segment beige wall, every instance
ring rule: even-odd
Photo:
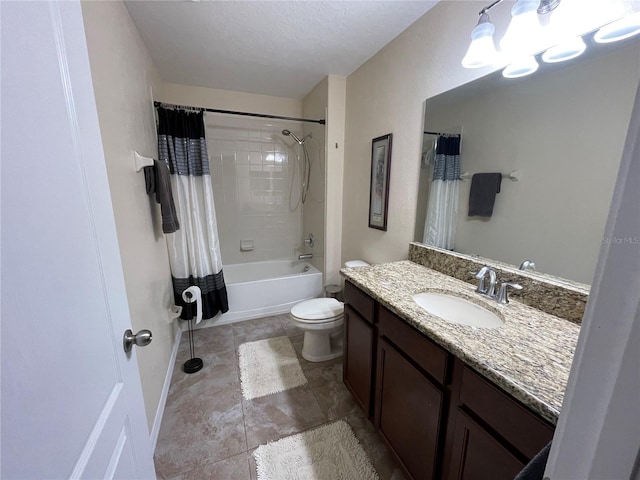
[[[166,245],[159,219],[159,208],[146,193],[143,173],[134,171],[133,150],[145,156],[157,157],[157,149],[151,87],[155,90],[159,87],[160,80],[147,51],[122,2],[83,2],[82,7],[102,138],[133,329],[150,329],[153,333],[153,341],[148,347],[136,349],[149,428],[153,425],[171,356],[177,325],[169,321],[166,308],[173,303],[171,281]]]
[[[376,263],[407,258],[408,242],[413,240],[423,120],[423,103],[425,99],[489,73],[489,69],[467,70],[461,67],[460,62],[468,46],[470,32],[477,21],[482,2],[447,2],[437,5],[347,78],[346,127],[343,210],[342,259],[361,259]],[[388,133],[393,133],[389,210],[387,233],[368,228],[370,163],[371,159],[371,139]],[[504,8],[492,10],[492,19],[497,25],[496,36],[502,35],[499,25],[506,25],[510,9]]]
[[[504,81],[501,76],[481,93],[469,96],[459,91],[432,99],[427,103],[425,129],[431,131],[451,131],[451,127],[462,127],[462,170],[473,173],[522,171],[522,179],[516,182],[504,177],[491,219],[467,216],[471,181],[460,182],[459,209],[455,246],[456,251],[475,254],[517,265],[526,259],[533,259],[540,271],[591,284],[631,114],[632,103],[640,76],[640,42],[636,41],[603,54],[539,72],[521,81]]]
[[[345,151],[345,119],[346,97],[346,77],[339,75],[328,75],[327,138],[326,146],[327,150],[325,225],[325,284],[340,284],[341,280],[339,273],[341,267],[342,245],[343,186]]]
[[[156,100],[183,105],[201,107],[284,116],[300,117],[302,113],[302,102],[296,99],[263,95],[193,86],[168,83],[164,83],[161,90],[155,93]]]

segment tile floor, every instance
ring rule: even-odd
[[[319,363],[306,362],[300,355],[303,337],[302,332],[292,324],[287,314],[238,323],[196,330],[194,336],[196,355],[204,360],[204,368],[199,372],[189,375],[182,373],[182,365],[189,356],[188,336],[184,333],[179,349],[155,453],[155,462],[158,478],[164,480],[203,480],[207,479],[248,480],[256,478],[255,461],[251,453],[260,445],[340,419],[346,420],[363,446],[382,480],[404,480],[403,476],[378,434],[365,418],[342,382],[342,359]],[[241,343],[285,335],[289,336],[309,384],[283,392],[251,400],[243,400],[241,393],[237,349]]]

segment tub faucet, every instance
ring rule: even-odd
[[[313,248],[315,243],[314,238],[312,233],[309,233],[308,237],[305,240],[304,238],[304,242],[308,244],[310,248]]]
[[[496,297],[496,292],[495,292],[497,280],[496,272],[488,266],[484,266],[475,274],[475,278],[479,280],[478,285],[476,292],[492,297]],[[487,273],[489,273],[490,281],[489,287],[485,287],[485,278]]]
[[[309,254],[302,254],[298,256],[298,260],[302,260],[311,259],[313,258],[313,254],[311,253],[307,253]]]

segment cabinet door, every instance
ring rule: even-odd
[[[345,305],[344,316],[345,331],[344,342],[343,373],[343,381],[368,418],[370,416],[373,357],[373,346],[374,336],[373,327],[365,320],[360,317],[349,305]]]
[[[451,462],[446,478],[453,480],[511,480],[524,468],[524,463],[517,458],[495,438],[469,417],[459,408],[456,414],[456,420]]]
[[[378,346],[378,367],[377,384],[376,425],[382,435],[410,476],[415,479],[434,479],[440,436],[440,423],[443,400],[443,393],[435,386],[411,363],[384,339],[380,339]]]

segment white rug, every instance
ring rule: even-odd
[[[366,453],[345,421],[339,421],[313,430],[281,439],[258,447],[253,454],[256,460],[258,480],[292,480],[296,479],[313,480],[375,480],[379,478]]]
[[[303,385],[307,383],[307,379],[304,375],[293,347],[288,337],[276,337],[263,340],[241,344],[239,348],[239,363],[242,393],[244,398],[248,400],[279,392]]]

